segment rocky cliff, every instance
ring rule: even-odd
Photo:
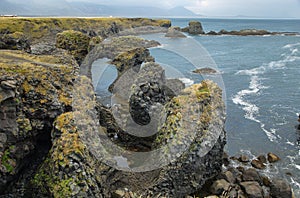
[[[37,152],[47,151],[51,145],[50,137],[50,133],[53,123],[57,116],[72,109],[70,94],[72,89],[72,82],[79,69],[74,59],[66,54],[54,56],[37,56],[18,51],[13,51],[1,50],[0,73],[1,73],[0,102],[1,106],[0,115],[0,132],[1,136],[0,149],[1,168],[0,190],[1,194],[8,189],[10,182],[18,179],[28,167],[34,166],[35,161],[39,161],[43,160],[35,157],[41,157]]]
[[[163,69],[155,63],[147,48],[159,43],[130,36],[113,37],[102,41],[110,34],[115,34],[123,28],[153,24],[161,26],[169,26],[169,22],[144,19],[117,19],[112,23],[111,19],[9,19],[1,21],[1,34],[10,35],[20,31],[22,35],[30,32],[29,37],[12,44],[7,43],[2,47],[15,50],[1,50],[0,57],[0,175],[0,195],[20,197],[88,197],[154,197],[183,197],[199,189],[209,179],[221,172],[223,150],[225,143],[224,123],[225,119],[221,90],[212,81],[205,81],[185,89],[182,83],[175,79],[166,79]],[[97,102],[91,80],[87,77],[90,73],[90,65],[95,59],[104,57],[110,58],[119,71],[119,77],[113,89],[116,103],[112,108],[105,107]],[[100,26],[104,24],[109,24],[103,32]],[[134,78],[128,81],[128,74],[133,74]],[[132,129],[138,133],[128,133],[127,129]],[[28,43],[30,50],[25,49]],[[87,52],[90,57],[85,59]],[[82,63],[80,68],[77,63]],[[26,52],[14,49],[22,49]],[[145,62],[151,62],[141,66]],[[125,95],[125,99],[119,97]]]

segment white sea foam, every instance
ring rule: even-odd
[[[251,75],[249,76],[254,75],[263,74],[266,70],[267,69],[263,66],[262,66],[248,70],[242,70],[237,72],[236,75]]]
[[[194,84],[194,81],[188,78],[179,78],[179,80],[183,82],[186,86],[190,86]]]
[[[260,90],[260,84],[259,80],[261,80],[256,76],[252,76],[251,79],[250,86],[249,84],[249,89],[242,90],[237,93],[232,99],[232,100],[235,104],[243,106],[242,110],[243,109],[246,112],[245,117],[246,118],[256,122],[259,122],[259,120],[257,120],[255,115],[259,114],[259,107],[245,100],[244,99],[245,96],[250,95],[256,95]]]
[[[283,47],[285,49],[294,47],[299,46],[300,46],[300,43],[297,43],[293,44],[288,44]]]
[[[289,49],[289,52],[284,53],[281,55],[282,59],[277,61],[272,61],[268,63],[252,69],[247,70],[243,70],[236,72],[236,75],[246,75],[250,76],[251,81],[250,81],[248,89],[241,90],[237,94],[233,96],[232,100],[234,104],[243,106],[245,113],[244,118],[251,120],[260,124],[261,128],[265,133],[269,139],[269,140],[273,142],[277,142],[277,140],[282,138],[276,134],[276,129],[267,129],[264,123],[263,123],[257,118],[259,115],[259,108],[256,104],[252,103],[248,100],[245,99],[247,96],[254,95],[254,96],[260,93],[262,89],[267,89],[268,87],[263,85],[262,81],[263,79],[259,77],[263,74],[271,70],[283,69],[287,67],[287,63],[297,61],[295,60],[300,60],[300,56],[296,56],[299,51],[297,47],[300,46],[300,43],[296,43],[294,44],[290,44],[283,47],[283,49]]]
[[[289,140],[285,143],[292,146],[294,146],[296,145],[292,142],[290,142]]]

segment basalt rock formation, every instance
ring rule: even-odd
[[[0,149],[0,157],[1,161],[0,172],[1,176],[0,183],[0,195],[14,190],[7,187],[14,181],[18,180],[32,166],[36,166],[35,161],[42,161],[38,157],[39,152],[43,152],[47,153],[51,145],[50,136],[50,132],[53,122],[57,116],[72,109],[70,94],[72,89],[72,82],[79,69],[74,59],[66,55],[62,56],[37,56],[18,51],[10,51],[2,50],[0,54],[1,59],[0,64],[1,81],[0,96],[0,102],[1,106],[0,115],[0,132],[1,136]]]
[[[177,79],[166,79],[163,68],[152,62],[140,66],[143,62],[154,61],[146,47],[159,45],[154,41],[149,41],[132,36],[114,37],[102,41],[109,34],[117,34],[119,30],[126,27],[122,22],[130,26],[148,25],[156,23],[160,26],[168,26],[168,22],[138,19],[118,19],[113,23],[108,19],[97,20],[71,19],[9,19],[0,24],[1,33],[13,34],[20,28],[32,33],[28,40],[31,46],[47,34],[47,39],[57,37],[55,45],[42,51],[42,46],[35,45],[35,55],[16,50],[1,50],[0,57],[0,175],[0,195],[14,197],[117,197],[121,195],[135,197],[151,197],[156,196],[183,197],[201,188],[206,181],[221,172],[223,149],[226,141],[224,127],[225,115],[221,89],[211,81],[205,81],[187,88]],[[92,83],[89,77],[90,67],[86,67],[95,60],[104,57],[110,58],[118,69],[120,75],[114,87],[115,104],[111,109],[97,103]],[[120,88],[119,82],[124,78],[133,71],[132,83],[127,86],[126,92]],[[143,133],[137,129],[137,135],[125,129],[135,129],[131,124],[153,130]],[[95,31],[102,24],[109,24],[101,33]],[[119,91],[129,97],[118,101]],[[156,127],[146,128],[154,122]],[[14,28],[8,25],[13,23],[17,24]],[[84,58],[86,51],[90,57]],[[122,122],[130,119],[135,122]],[[82,61],[81,68],[77,63]]]

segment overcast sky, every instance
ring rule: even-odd
[[[243,15],[248,16],[271,17],[280,17],[278,18],[287,17],[293,17],[300,18],[300,0],[66,0],[69,1],[84,1],[95,2],[103,4],[112,5],[143,5],[160,7],[169,8],[177,6],[183,6],[195,12],[196,13],[208,16],[230,16]]]

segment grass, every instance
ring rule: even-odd
[[[95,30],[99,33],[104,32],[108,30],[112,27],[112,24],[116,24],[120,29],[124,29],[142,26],[161,26],[168,27],[172,23],[168,20],[157,20],[142,18],[20,18],[22,17],[12,18],[0,17],[0,34],[12,34],[17,32],[21,32],[25,34],[28,38],[33,39],[37,39],[50,34],[54,32],[61,32],[65,30],[88,31]]]

